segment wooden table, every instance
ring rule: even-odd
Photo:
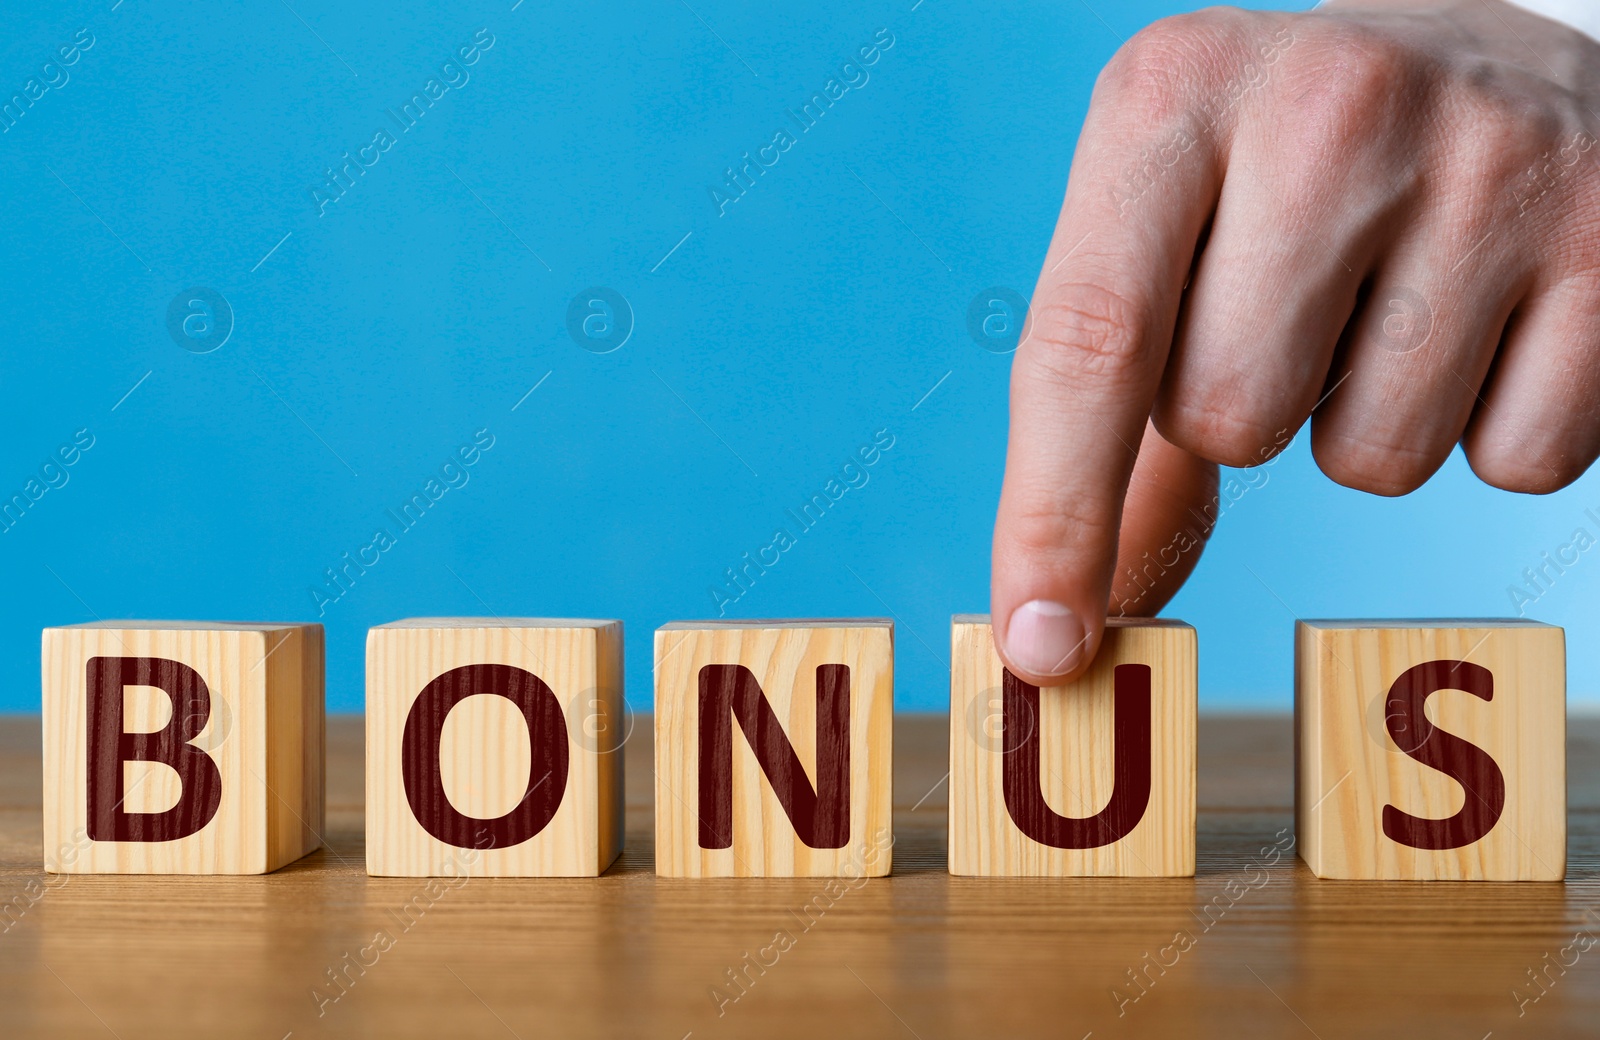
[[[329,847],[271,876],[251,878],[96,876],[47,877],[41,871],[39,720],[0,720],[0,897],[14,897],[0,920],[0,1038],[27,1037],[522,1037],[984,1037],[1436,1037],[1465,1039],[1600,1035],[1600,719],[1571,725],[1571,853],[1565,885],[1319,882],[1290,853],[1266,865],[1261,850],[1291,839],[1291,727],[1287,716],[1209,716],[1202,719],[1198,877],[1179,880],[960,880],[945,873],[945,718],[905,715],[896,720],[894,877],[843,891],[828,909],[819,880],[666,881],[653,876],[648,718],[628,742],[628,852],[604,878],[587,880],[469,880],[453,885],[364,874],[360,719],[330,720]],[[794,942],[740,991],[727,978],[782,931]]]

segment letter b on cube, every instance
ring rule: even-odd
[[[617,858],[623,843],[623,744],[628,736],[623,706],[621,621],[541,619],[418,618],[371,628],[367,648],[367,867],[373,876],[598,876]]]
[[[320,846],[324,803],[323,630],[316,624],[235,624],[219,622],[103,622],[45,629],[42,638],[42,697],[44,740],[44,842],[47,871],[65,873],[256,874],[270,872]]]
[[[1003,667],[986,615],[957,615],[952,622],[949,866],[951,874],[977,876],[1191,876],[1196,871],[1197,639],[1192,627],[1172,620],[1110,620],[1093,666],[1069,685],[1040,688],[1023,682]]]

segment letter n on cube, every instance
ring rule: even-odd
[[[622,622],[613,620],[513,618],[416,618],[371,628],[367,645],[367,868],[372,876],[598,876],[617,858],[623,843],[623,745],[629,735],[623,701]]]
[[[952,874],[975,876],[1191,876],[1196,871],[1197,643],[1194,628],[1176,621],[1111,619],[1091,669],[1071,684],[1041,688],[1023,682],[1007,670],[996,651],[987,615],[958,615],[953,618],[949,800],[949,869]]]
[[[270,872],[320,846],[324,806],[324,645],[321,625],[158,621],[128,621],[46,628],[42,635],[42,681],[45,868],[60,873],[256,874]]]
[[[1562,880],[1566,863],[1565,639],[1563,629],[1523,619],[1449,620],[1301,620],[1296,632],[1296,836],[1299,855],[1319,878],[1379,880]]]
[[[893,626],[889,620],[674,622],[656,631],[656,871],[664,877],[884,876],[891,866]]]

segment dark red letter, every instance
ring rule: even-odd
[[[1386,804],[1382,811],[1383,834],[1401,844],[1424,850],[1442,850],[1462,847],[1478,841],[1494,827],[1503,812],[1505,797],[1504,775],[1491,757],[1478,746],[1435,727],[1425,716],[1425,700],[1436,691],[1451,689],[1464,691],[1489,702],[1493,697],[1493,673],[1479,665],[1457,660],[1436,660],[1417,665],[1400,674],[1391,687],[1386,698],[1386,727],[1391,738],[1402,753],[1453,778],[1465,789],[1464,806],[1453,816],[1443,819],[1419,818]]]
[[[1021,832],[1040,844],[1063,849],[1085,849],[1106,846],[1124,838],[1141,820],[1148,805],[1151,787],[1151,668],[1146,665],[1124,664],[1114,669],[1113,790],[1107,805],[1095,816],[1079,819],[1058,815],[1045,802],[1041,784],[1040,689],[1005,671],[1003,679],[1003,789],[1007,809]]]
[[[699,839],[702,849],[730,848],[732,843],[732,722],[736,718],[802,843],[816,849],[834,849],[846,846],[850,828],[850,669],[845,664],[818,665],[816,672],[816,788],[812,787],[795,751],[753,674],[743,665],[706,665],[699,672]]]
[[[190,837],[211,822],[221,806],[221,774],[213,758],[189,743],[207,726],[211,709],[209,690],[198,672],[175,660],[145,657],[91,657],[87,663],[87,781],[88,837],[95,841],[161,842]],[[124,767],[126,761],[159,762],[171,767],[180,778],[180,795],[176,805],[159,813],[131,813],[122,808],[126,797]],[[152,733],[124,733],[124,687],[143,686],[159,688],[171,699],[172,715],[166,726]]]
[[[436,677],[422,690],[409,711],[402,737],[402,775],[407,798],[416,819],[427,832],[439,840],[456,847],[492,849],[516,846],[540,833],[557,812],[566,790],[569,764],[568,734],[560,703],[546,683],[528,671],[510,665],[478,664],[456,667]],[[519,708],[529,731],[531,758],[527,787],[519,803],[503,816],[485,821],[464,815],[451,805],[444,790],[440,759],[441,733],[449,713],[460,701],[477,694],[505,697]]]

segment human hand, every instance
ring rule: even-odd
[[[1187,578],[1216,519],[1217,463],[1250,467],[1274,457],[1310,417],[1314,459],[1340,485],[1395,496],[1420,487],[1459,443],[1480,479],[1511,492],[1548,493],[1576,480],[1600,452],[1600,83],[1600,43],[1499,0],[1366,0],[1294,15],[1216,8],[1155,23],[1124,46],[1101,73],[1077,147],[1062,213],[1032,302],[1031,329],[1014,357],[1008,460],[993,544],[992,612],[996,642],[1013,673],[1042,686],[1080,675],[1098,650],[1105,614],[1153,615]]]

